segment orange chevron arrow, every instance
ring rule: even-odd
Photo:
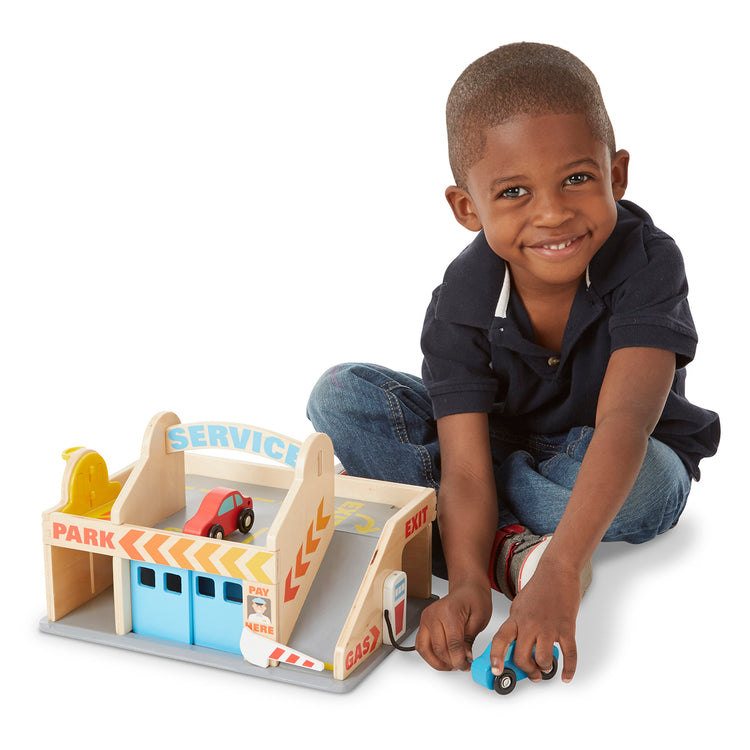
[[[311,523],[310,527],[308,528],[306,540],[305,550],[305,554],[309,555],[314,552],[317,548],[319,544],[320,540],[313,537],[313,532],[314,524]]]
[[[285,586],[284,598],[284,602],[287,602],[295,598],[297,593],[299,589],[299,585],[297,586],[291,586],[292,574],[292,570],[290,570],[286,579]]]
[[[331,517],[330,515],[325,516],[323,515],[324,499],[322,499],[320,504],[318,508],[316,520],[316,528],[319,532],[326,527]]]
[[[230,577],[237,578],[242,578],[242,574],[240,570],[236,565],[237,560],[246,553],[246,549],[232,547],[218,559],[226,569]]]
[[[138,550],[134,546],[135,542],[142,536],[144,532],[135,529],[131,529],[120,539],[119,543],[121,547],[126,553],[130,559],[144,561],[144,559]]]
[[[219,575],[219,571],[209,559],[212,554],[219,548],[220,544],[203,543],[195,553],[195,558],[199,563],[204,571],[210,573]]]
[[[301,546],[297,554],[296,560],[295,573],[294,573],[296,578],[303,576],[306,572],[308,568],[310,563],[302,561],[302,555],[303,549]]]
[[[194,567],[186,557],[185,554],[189,548],[194,543],[194,539],[179,538],[172,546],[169,551],[171,555],[179,567],[183,569],[193,569]]]
[[[144,549],[155,563],[164,565],[169,564],[167,560],[161,553],[159,549],[160,546],[170,538],[166,535],[160,534],[154,534],[144,545]]]

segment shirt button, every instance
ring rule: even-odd
[[[548,366],[552,367],[556,367],[560,364],[561,360],[560,356],[550,356],[547,361]]]

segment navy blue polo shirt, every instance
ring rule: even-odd
[[[698,461],[716,452],[720,431],[718,414],[693,405],[685,397],[685,367],[695,355],[697,337],[687,299],[688,288],[681,254],[672,238],[655,227],[647,213],[629,201],[619,202],[616,228],[591,260],[586,277],[576,293],[559,353],[535,343],[533,328],[520,297],[514,292],[505,262],[490,249],[483,232],[449,265],[442,284],[436,289],[428,309],[422,335],[423,379],[432,399],[435,418],[463,412],[487,412],[506,429],[517,434],[558,435],[578,426],[594,426],[598,396],[610,355],[617,349],[635,346],[653,347],[675,352],[677,367],[672,387],[653,436],[673,448],[694,478],[699,478]]]

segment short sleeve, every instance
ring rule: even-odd
[[[496,398],[497,382],[491,367],[491,354],[488,332],[483,329],[441,318],[437,314],[442,284],[434,293],[426,313],[421,342],[424,357],[422,371],[423,380],[432,400],[435,419],[452,414],[474,412],[490,413]]]
[[[643,240],[646,262],[613,290],[610,301],[611,315],[609,323],[612,351],[628,347],[653,347],[675,352],[678,369],[683,367],[693,359],[696,350],[697,336],[687,299],[688,289],[683,260],[679,249],[670,237],[649,226],[645,226]]]

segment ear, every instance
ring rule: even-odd
[[[448,202],[458,223],[471,231],[477,232],[482,229],[482,224],[471,197],[467,191],[456,186],[450,186],[445,190],[445,195]]]
[[[624,150],[619,150],[614,156],[611,163],[611,168],[612,190],[615,201],[621,200],[624,196],[628,182],[628,169],[630,156],[628,152]]]

